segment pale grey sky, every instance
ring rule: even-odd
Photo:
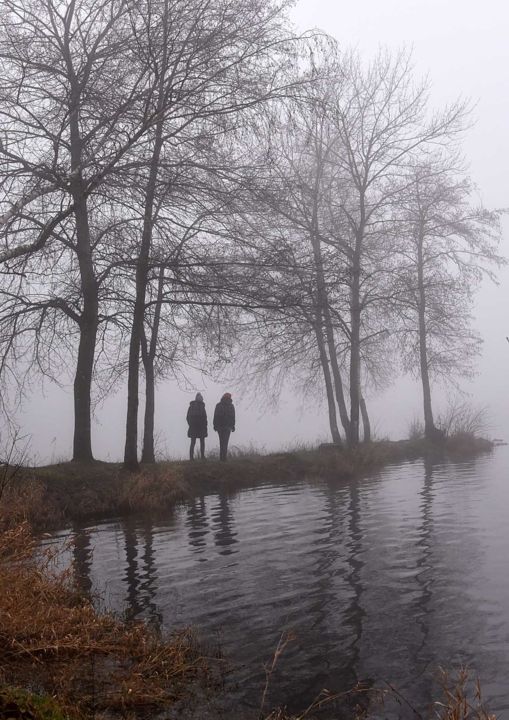
[[[509,155],[509,5],[503,0],[365,0],[361,4],[338,0],[299,0],[292,14],[299,31],[317,27],[336,37],[343,47],[354,47],[367,56],[374,54],[381,45],[395,50],[412,48],[417,74],[430,76],[433,102],[440,105],[461,96],[473,100],[475,126],[468,132],[464,146],[472,176],[487,207],[509,207],[509,184],[507,178]],[[489,406],[493,423],[492,436],[509,438],[509,345],[504,338],[509,332],[509,272],[507,268],[500,276],[500,284],[496,287],[485,284],[478,298],[476,321],[485,341],[478,378],[462,385],[472,396],[472,402]],[[327,439],[327,414],[325,406],[311,397],[301,400],[289,386],[283,396],[279,412],[274,414],[261,403],[248,403],[234,396],[238,417],[237,430],[231,444],[254,445],[267,449],[282,448],[302,440]],[[47,387],[46,396],[34,398],[19,419],[25,430],[32,435],[32,460],[39,462],[70,458],[72,437],[72,396],[72,385],[66,393]],[[403,437],[411,418],[420,414],[419,385],[407,379],[400,379],[380,397],[368,399],[375,430],[379,436]],[[185,414],[188,402],[195,396],[167,383],[158,387],[156,421],[161,451],[174,456],[185,456],[187,449]],[[122,457],[125,420],[125,392],[120,392],[99,409],[93,437],[95,456],[101,459],[117,460]],[[222,392],[230,388],[205,384],[197,379],[197,389],[204,393],[209,415]],[[509,225],[506,221],[502,253],[509,257]],[[446,389],[435,390],[435,404],[445,399]],[[210,432],[208,447],[217,447],[216,433]]]

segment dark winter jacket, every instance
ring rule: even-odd
[[[208,436],[207,427],[207,416],[204,402],[197,400],[191,401],[188,409],[186,418],[188,423],[188,438],[204,438]]]
[[[235,409],[233,404],[231,398],[222,398],[220,402],[216,404],[213,422],[214,430],[218,431],[221,430],[228,430],[235,431]]]

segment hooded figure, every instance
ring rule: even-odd
[[[230,393],[225,393],[215,408],[213,423],[214,429],[218,432],[220,445],[220,460],[226,461],[228,445],[230,433],[235,431],[235,410]]]
[[[194,450],[196,439],[200,438],[200,450],[201,458],[204,459],[205,455],[205,439],[208,435],[207,428],[207,416],[204,402],[201,393],[197,393],[195,399],[190,402],[186,417],[188,425],[188,437],[191,438],[190,451],[190,460],[194,460]]]

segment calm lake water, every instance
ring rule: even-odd
[[[220,647],[234,669],[228,677],[228,690],[247,708],[258,708],[264,684],[264,663],[270,661],[282,632],[292,630],[296,636],[282,654],[271,682],[270,703],[284,703],[301,710],[324,687],[334,691],[346,690],[361,679],[379,687],[389,681],[419,710],[425,709],[434,695],[437,667],[456,669],[466,664],[481,678],[486,703],[501,718],[509,718],[509,447],[501,447],[492,454],[468,462],[437,464],[420,461],[393,466],[367,478],[346,484],[309,479],[292,485],[267,484],[233,494],[209,494],[175,510],[164,522],[150,523],[130,519],[70,529],[55,536],[56,542],[71,537],[68,556],[83,587],[99,592],[106,606],[161,623],[165,629],[194,625],[204,641]],[[377,717],[413,717],[411,709],[389,704]],[[323,717],[340,717],[331,707]]]

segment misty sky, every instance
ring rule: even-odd
[[[338,39],[342,47],[355,47],[367,58],[383,45],[393,50],[412,49],[417,75],[428,75],[431,82],[433,103],[438,106],[460,97],[470,99],[475,105],[472,118],[476,124],[467,132],[464,148],[481,199],[488,208],[509,207],[509,185],[507,178],[509,150],[509,46],[507,35],[509,8],[503,0],[380,0],[353,3],[340,0],[299,0],[292,14],[298,29],[321,28]],[[197,389],[203,392],[210,417],[222,391],[232,390],[238,415],[237,432],[232,436],[231,445],[254,446],[264,449],[285,448],[302,441],[328,440],[327,415],[320,388],[305,398],[297,397],[290,384],[282,396],[279,412],[275,413],[264,398],[243,397],[228,384],[213,385],[196,376],[196,390],[179,388],[170,382],[159,386],[156,397],[156,447],[163,456],[185,456],[188,444],[185,417],[187,405]],[[485,341],[483,356],[479,362],[479,376],[472,382],[462,384],[474,404],[490,406],[491,436],[509,439],[509,345],[505,339],[509,332],[509,272],[507,268],[499,274],[500,284],[496,286],[485,284],[479,294],[476,310],[476,323]],[[43,396],[38,392],[17,417],[25,432],[32,436],[29,460],[38,463],[69,459],[72,447],[72,381],[67,390],[59,390],[47,384]],[[419,385],[407,378],[401,378],[379,397],[366,397],[376,436],[405,437],[410,420],[421,413]],[[97,410],[93,436],[94,455],[99,459],[118,460],[123,454],[126,402],[123,388]],[[446,388],[434,388],[434,402],[438,410],[446,401]],[[502,253],[509,257],[509,224],[506,220]],[[217,448],[217,435],[209,428],[208,448]]]

